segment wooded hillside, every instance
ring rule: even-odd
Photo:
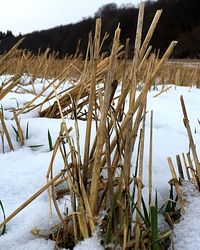
[[[81,40],[79,50],[84,56],[87,47],[88,35],[90,31],[94,32],[95,19],[100,16],[103,20],[103,29],[102,36],[106,32],[110,34],[103,47],[103,51],[108,52],[110,51],[113,34],[119,22],[122,29],[121,39],[121,43],[125,45],[126,38],[130,37],[130,50],[131,52],[134,43],[133,38],[135,33],[138,11],[137,7],[130,5],[118,7],[114,2],[101,7],[94,15],[93,17],[85,18],[81,21],[74,24],[63,25],[47,30],[39,31],[24,35],[25,39],[20,47],[30,50],[34,53],[43,52],[48,48],[52,51],[58,52],[60,57],[64,57],[66,54],[70,55],[75,53],[79,39]],[[178,40],[179,44],[174,52],[173,57],[180,58],[200,58],[200,17],[199,13],[200,7],[200,0],[157,0],[156,2],[146,1],[144,31],[146,31],[157,9],[163,9],[163,13],[155,34],[151,42],[154,48],[160,48],[162,53],[172,40]],[[1,32],[0,33],[1,44],[0,49],[0,53],[4,53],[7,50],[23,36],[21,35],[15,37],[10,30],[6,34]]]

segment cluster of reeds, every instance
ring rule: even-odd
[[[15,75],[15,80],[11,83],[17,82],[19,83],[22,72],[28,74],[29,77],[32,77],[30,84],[38,77],[45,79],[54,79],[61,75],[67,66],[70,70],[66,76],[66,78],[72,82],[76,82],[80,79],[87,84],[87,80],[82,78],[87,76],[88,71],[86,71],[88,61],[91,55],[92,38],[90,33],[89,38],[90,42],[88,46],[88,49],[85,60],[78,55],[78,47],[74,56],[67,56],[61,60],[56,52],[50,53],[50,49],[48,49],[43,53],[38,52],[38,55],[34,55],[28,51],[18,49],[23,39],[18,42],[11,50],[10,52],[5,55],[0,57],[0,74],[8,74]],[[200,80],[199,75],[200,72],[199,61],[195,62],[188,60],[169,60],[158,74],[156,80],[157,84],[175,84],[179,86],[200,86]],[[119,54],[117,66],[118,77],[122,80],[123,75],[120,73],[124,71],[123,66],[124,58],[127,57],[128,51],[128,47],[130,39],[127,39],[127,54],[123,53]],[[99,78],[104,74],[103,70],[105,69],[107,62],[103,60],[104,56],[100,56],[98,62],[98,67],[97,74]],[[129,72],[132,70],[132,63],[130,58],[127,58],[126,67],[126,71]],[[138,73],[138,79],[140,78],[141,82],[145,82],[145,75],[141,69]],[[141,66],[145,69],[148,63],[146,59]],[[149,45],[146,58],[151,51],[152,47]],[[156,62],[160,57],[158,52],[155,57]],[[106,33],[103,40],[106,40],[107,35]]]
[[[107,37],[101,35],[101,19],[97,19],[94,37],[90,34],[87,53],[83,68],[81,72],[78,84],[57,94],[58,88],[70,73],[72,64],[68,64],[56,78],[29,102],[15,112],[14,118],[37,107],[41,108],[40,116],[62,118],[61,126],[59,135],[52,149],[52,156],[47,174],[47,184],[39,190],[0,224],[0,229],[4,225],[43,192],[48,189],[50,204],[52,210],[51,197],[60,221],[59,225],[54,227],[48,237],[56,241],[59,247],[73,248],[78,241],[89,238],[96,230],[102,239],[102,243],[106,249],[113,249],[119,246],[125,249],[131,248],[138,249],[163,249],[162,242],[168,235],[160,235],[158,231],[158,216],[159,212],[156,195],[153,199],[152,190],[152,136],[153,112],[151,116],[151,126],[149,158],[149,201],[145,203],[142,196],[143,184],[143,166],[147,92],[156,79],[160,71],[170,55],[177,42],[173,40],[161,59],[150,53],[152,48],[149,44],[162,11],[157,11],[150,27],[142,43],[142,34],[144,11],[144,4],[142,3],[139,10],[137,29],[135,40],[134,53],[131,66],[127,68],[127,61],[128,39],[126,46],[120,45],[120,24],[116,29],[113,41],[111,54],[104,58],[100,57],[102,44]],[[60,210],[56,199],[69,194],[71,202],[71,209],[66,208],[65,215]],[[83,151],[80,147],[79,119],[86,120],[85,142]],[[54,161],[59,150],[63,160],[63,166],[61,172],[54,176]],[[70,114],[74,121],[75,140],[69,134],[71,129],[66,126],[65,117]],[[34,103],[48,88],[52,88],[52,92],[40,103],[36,105]],[[45,109],[41,107],[51,99],[55,99],[54,104]],[[133,165],[132,157],[134,151],[138,153]],[[92,129],[96,130],[95,138],[91,137]],[[136,96],[136,90],[140,86],[140,94]],[[33,234],[40,234],[39,230],[34,230]],[[128,100],[127,109],[124,105]],[[139,143],[136,149],[137,138]],[[119,59],[124,54],[123,60]],[[81,156],[81,151],[85,152]]]
[[[38,52],[38,55],[33,55],[30,51],[19,49],[19,46],[23,40],[22,38],[16,45],[12,48],[15,53],[8,57],[8,52],[6,55],[6,60],[4,60],[4,64],[2,65],[3,73],[6,74],[16,75],[20,72],[26,73],[34,78],[39,77],[48,79],[50,78],[54,78],[62,72],[66,66],[71,64],[73,66],[71,74],[76,81],[80,76],[80,74],[83,68],[83,60],[77,56],[77,52],[74,56],[67,56],[63,59],[59,59],[58,53],[49,51],[51,50],[47,48],[45,52],[43,53]],[[0,60],[5,57],[1,55]]]
[[[198,89],[200,86],[200,65],[199,63],[193,64],[189,61],[188,62],[186,61],[182,62],[178,60],[174,60],[176,61],[168,62],[163,68],[163,69],[159,74],[157,79],[157,83],[160,84],[174,84],[178,86],[196,86]]]
[[[182,153],[182,155],[176,155],[176,164],[178,172],[176,172],[176,168],[171,158],[168,156],[168,164],[171,172],[172,178],[169,183],[170,183],[171,189],[170,194],[170,198],[165,211],[165,217],[167,221],[171,228],[173,228],[175,223],[177,223],[181,217],[184,213],[185,205],[185,201],[181,190],[181,186],[186,182],[192,183],[199,192],[200,190],[200,165],[196,148],[191,129],[183,96],[180,97],[183,114],[183,122],[185,126],[187,132],[189,143],[189,152],[185,153]]]

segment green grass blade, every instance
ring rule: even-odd
[[[28,145],[28,147],[32,148],[30,149],[38,148],[44,146],[43,144],[40,144],[36,145]]]
[[[135,207],[142,220],[145,224],[148,228],[149,226],[148,221],[147,221],[140,211],[136,205]]]
[[[150,220],[146,205],[145,204],[143,197],[142,198],[142,203],[144,215],[145,219],[150,226]]]
[[[1,199],[0,202],[0,206],[3,213],[3,215],[4,221],[6,219],[5,212]],[[0,236],[5,234],[6,232],[6,225],[4,225],[2,231],[1,233],[0,231]]]
[[[29,122],[27,122],[26,131],[26,140],[28,140],[29,136]]]
[[[18,132],[14,126],[12,124],[12,127],[16,134],[16,141],[18,142],[19,135]]]
[[[150,207],[151,221],[151,240],[152,244],[151,246],[151,250],[159,250],[158,241],[157,243],[158,237],[158,219],[156,206],[152,206]]]
[[[48,130],[48,136],[49,150],[52,151],[53,150],[52,139],[49,129]]]
[[[157,191],[156,189],[155,200],[155,205],[157,212],[158,210],[158,198]]]

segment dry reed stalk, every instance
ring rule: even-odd
[[[54,179],[53,178],[53,164],[56,154],[61,142],[60,138],[59,137],[56,141],[55,147],[54,150],[52,157],[47,174],[47,182],[49,179],[49,173],[50,175],[50,180]],[[52,195],[54,206],[58,215],[58,216],[62,222],[63,218],[62,215],[57,204],[55,192],[55,187],[53,182],[51,186],[52,194]],[[62,124],[65,123],[64,119],[60,105],[59,99],[56,92],[55,86],[53,85],[55,96],[56,94],[56,99],[59,107],[62,120]],[[69,139],[69,131],[66,127],[66,131],[65,131],[67,134]],[[71,149],[72,147],[70,143]],[[50,206],[51,208],[51,204],[50,202]],[[61,128],[62,130],[62,127]]]
[[[76,243],[78,240],[78,229],[77,220],[74,212],[72,215],[73,223],[74,236]],[[70,192],[70,197],[72,209],[74,211],[76,211],[75,202],[74,195],[72,194],[74,194],[72,189],[72,185],[71,181],[68,181],[68,184]],[[86,228],[86,232],[87,234],[87,230]],[[86,237],[88,236],[86,235],[85,235]]]
[[[146,95],[152,79],[152,75],[149,73],[148,77],[147,78],[147,85],[148,87],[145,86],[143,90],[142,94],[141,94],[139,99],[137,99],[136,104],[133,109],[133,105],[129,105],[131,106],[130,109],[127,114],[126,117],[122,123],[121,127],[122,131],[123,131],[127,124],[127,121],[131,118],[128,118],[132,116],[130,115],[135,113],[137,109],[139,105],[139,104],[143,98],[145,98]],[[163,62],[159,64],[159,67],[157,67],[157,69],[162,66],[163,65],[165,60],[166,60],[170,53],[169,52],[175,44],[171,44],[165,54],[161,61]],[[132,135],[133,144],[131,145],[134,145],[135,137],[136,139],[137,132],[139,125],[139,121],[136,124],[136,125],[133,130]],[[116,139],[114,138],[112,143],[111,144],[111,152],[113,151],[116,144]],[[112,167],[113,166],[116,166],[118,161],[118,157],[115,157],[113,161]],[[141,104],[140,112],[137,113],[143,114],[142,113],[143,107]],[[149,66],[149,70],[147,71],[151,72],[150,71],[151,66]],[[154,75],[153,75],[155,78],[155,71],[154,69]],[[139,115],[139,120],[140,120],[141,115]],[[117,167],[113,168],[115,169]],[[126,96],[125,94],[124,96]]]
[[[146,60],[150,54],[152,49],[152,46],[149,46],[146,52],[139,65],[138,70],[138,71],[142,71],[141,70],[144,65],[146,61]]]
[[[186,154],[188,161],[190,169],[191,175],[192,173],[192,178],[194,183],[198,190],[199,188],[199,178],[196,173],[194,169],[190,154],[189,152],[187,153]]]
[[[155,79],[155,77],[163,65],[168,59],[176,45],[177,45],[177,41],[172,41],[168,48],[161,59],[156,66],[153,73],[152,74],[152,79]]]
[[[91,84],[89,98],[89,103],[87,120],[86,133],[85,145],[84,156],[84,162],[83,177],[84,185],[86,185],[87,184],[88,168],[89,155],[90,145],[91,130],[92,122],[93,107],[94,105],[96,89],[96,76],[97,66],[97,62],[99,58],[100,41],[101,31],[101,20],[99,17],[96,21],[96,26],[94,40],[94,50],[92,59],[92,65]]]
[[[68,92],[66,90],[66,94],[61,97],[60,102],[63,110],[66,106],[67,106],[71,104],[71,101],[69,97],[69,93],[73,98],[74,99],[83,98],[89,95],[90,81],[88,77],[86,76],[87,77],[83,77],[79,83],[73,88]],[[109,59],[107,58],[105,59],[97,65],[96,82],[98,82],[102,79],[102,75],[106,73],[105,72],[107,69]],[[41,112],[40,115],[43,116],[47,116],[48,112],[52,109],[52,106],[49,107]],[[53,115],[54,117],[58,117],[58,115],[59,111],[57,107],[56,108]]]
[[[110,103],[110,98],[112,91],[112,87],[111,85],[113,81],[114,76],[115,68],[117,53],[119,46],[119,44],[120,28],[118,27],[115,32],[115,33],[112,50],[110,58],[110,60],[107,78],[105,86],[104,98],[102,110],[101,119],[99,126],[98,134],[98,138],[96,147],[94,163],[92,173],[92,179],[90,191],[90,200],[92,213],[94,216],[97,212],[98,190],[98,183],[100,171],[100,166],[102,151],[105,140],[106,128],[106,124],[107,114],[109,109]]]
[[[25,39],[23,38],[21,39],[7,52],[4,56],[0,58],[0,69],[6,61],[11,57],[13,57],[13,56],[17,51],[17,49],[23,41]]]
[[[68,174],[68,183],[70,190],[71,201],[72,205],[72,209],[76,212],[76,207],[74,201],[73,203],[74,197],[74,193],[75,191],[78,195],[77,186],[73,181],[74,177],[72,177],[71,173],[66,165],[67,161],[67,159],[62,150],[60,146],[61,140],[62,142],[61,138],[65,137],[64,134],[69,138],[67,134],[68,134],[68,130],[67,130],[65,122],[62,122],[61,127],[60,135],[59,139],[57,139],[58,144],[60,149],[63,157],[63,161],[65,164],[65,168]],[[82,212],[81,213],[77,213],[77,217],[79,222],[79,224],[82,234],[84,238],[88,238],[89,237],[87,231],[87,225],[83,215]],[[52,189],[52,193],[53,197],[54,205],[58,215],[62,221],[63,219],[58,207],[56,200],[55,190],[54,186],[51,185]],[[76,218],[75,213],[72,217],[73,219],[73,223],[75,238],[77,240],[78,235],[77,231],[78,233]],[[52,165],[49,169],[48,174],[49,174],[51,179],[53,178],[53,172]],[[73,147],[70,141],[67,142],[69,143],[71,150],[72,154],[74,154],[73,151]],[[53,159],[54,161],[56,152],[53,154],[52,161]],[[75,159],[73,155],[73,162],[75,165]],[[47,180],[49,177],[47,174]],[[80,200],[79,202],[79,207],[80,205]],[[56,150],[58,147],[55,147]],[[85,211],[83,210],[81,209],[81,211]],[[84,207],[82,206],[81,206],[82,208]]]
[[[167,159],[168,160],[168,164],[170,168],[171,174],[174,181],[174,184],[176,191],[179,201],[180,205],[182,210],[184,211],[184,199],[183,201],[180,189],[180,185],[179,185],[176,173],[174,167],[172,160],[169,156]]]
[[[77,230],[79,224],[80,231],[83,236],[85,240],[86,239],[89,237],[89,233],[86,221],[86,218],[84,213],[85,211],[83,204],[81,200],[81,195],[78,189],[77,182],[72,175],[70,171],[68,171],[68,174],[69,178],[68,183],[70,190],[70,194],[72,207],[75,213],[76,210],[76,208],[79,213],[78,215],[77,213],[78,224],[76,223],[76,219],[74,216],[73,220],[75,223],[74,225],[76,229],[74,230]],[[79,206],[77,209],[75,205],[75,200],[77,197],[77,201],[79,205]],[[77,235],[78,237],[78,234]]]
[[[16,78],[16,75],[14,77],[12,77],[6,81],[3,82],[2,86],[0,86],[0,91],[1,91],[6,88],[5,87],[14,81],[16,81],[16,80],[21,77],[18,77]],[[19,74],[17,74],[17,76],[19,76]],[[15,78],[14,78],[15,77]]]
[[[57,152],[59,148],[60,143],[61,141],[59,137],[58,137],[54,145],[53,150],[53,151],[50,163],[49,164],[48,170],[46,175],[47,183],[49,182],[49,176],[51,179],[52,181],[53,175],[52,177],[53,168],[53,164],[55,160]],[[50,190],[49,188],[47,189],[49,205],[50,209],[50,214],[52,218],[52,206],[50,194]],[[61,214],[59,210],[55,201],[55,196],[54,194],[53,199],[54,205],[57,213],[59,217],[61,220],[62,221],[63,219]],[[54,186],[52,189],[52,194],[55,193],[54,190]]]
[[[133,62],[132,66],[133,72],[132,70],[132,75],[130,91],[130,102],[129,106],[135,99],[136,88],[137,82],[137,72],[139,61],[139,53],[141,44],[142,30],[143,24],[144,8],[144,4],[142,3],[139,10],[137,27],[135,43],[134,54]],[[126,137],[126,138],[124,153],[123,174],[124,175],[122,175],[124,179],[124,185],[121,186],[122,188],[121,192],[123,192],[123,188],[127,192],[129,188],[130,176],[130,171],[131,157],[133,148],[131,142],[131,136],[129,136],[131,132],[132,128],[133,118],[131,117],[128,122],[126,128],[125,132],[127,136]],[[127,241],[129,241],[128,236],[128,231],[127,227],[124,227],[124,248],[126,245]],[[122,198],[123,202],[126,202],[126,199]],[[129,213],[127,210],[127,217],[129,217]]]
[[[189,172],[187,163],[186,158],[184,153],[182,153],[182,156],[185,168],[188,180],[190,181],[191,177],[190,178],[190,173]]]
[[[15,75],[12,79],[11,81],[10,79],[11,82],[7,87],[2,89],[0,93],[0,100],[1,100],[15,87],[20,81],[20,75]]]
[[[65,68],[59,76],[55,79],[46,87],[36,96],[30,101],[26,104],[24,106],[21,110],[20,108],[20,111],[15,114],[18,116],[24,112],[29,106],[30,108],[30,104],[31,106],[35,101],[37,99],[48,89],[58,80],[62,77],[62,78],[66,78],[64,76],[65,74],[68,70],[69,66]]]
[[[183,117],[183,122],[186,128],[190,144],[190,145],[192,152],[193,156],[196,169],[198,176],[199,179],[200,177],[200,166],[196,150],[196,146],[195,146],[191,130],[189,123],[189,119],[188,118],[186,109],[184,101],[182,94],[180,98],[183,113],[184,119]]]
[[[131,114],[135,112],[136,109],[137,111],[139,104],[140,106],[141,101],[144,97],[149,89],[153,81],[155,80],[156,76],[163,66],[167,59],[168,59],[177,43],[176,41],[171,42],[171,43],[166,51],[163,56],[158,63],[157,62],[153,70],[153,71],[148,79],[148,80],[142,90],[140,94],[135,102],[135,105],[130,105],[131,107],[127,114],[129,113]]]
[[[185,178],[184,177],[182,165],[181,160],[179,155],[176,155],[176,158],[178,169],[180,180],[184,180]]]
[[[198,64],[198,66],[194,66],[190,65],[190,62],[187,63],[187,61],[183,63],[181,61],[177,60],[173,61],[169,61],[165,66],[158,76],[159,79],[158,80],[159,84],[162,84],[163,82],[175,84],[179,86],[192,86],[194,85],[198,87],[199,85],[199,76],[200,68]]]
[[[138,175],[138,171],[139,161],[140,151],[141,137],[142,133],[142,129],[141,127],[138,140],[137,153],[135,164],[135,169],[133,177],[134,179],[133,190],[132,197],[132,201],[131,208],[133,208],[135,203],[136,185],[137,187],[138,181],[137,177]]]
[[[171,86],[164,88],[157,94],[152,97],[156,97],[166,92],[170,89],[171,89],[172,86]]]
[[[10,149],[10,151],[14,151],[14,149],[10,136],[5,123],[1,110],[0,113],[0,119],[3,131],[4,132]]]
[[[111,206],[111,203],[112,199],[114,196],[114,189],[113,191],[114,184],[114,180],[112,175],[111,162],[110,144],[110,134],[109,136],[110,130],[109,123],[109,119],[107,119],[107,127],[106,144],[106,157],[108,172],[107,170],[108,174],[107,188],[108,190],[107,194],[107,198],[106,202],[107,204],[107,208],[108,210]]]
[[[27,206],[32,202],[40,195],[54,182],[62,176],[64,175],[63,171],[62,171],[54,177],[51,181],[46,184],[33,195],[26,201],[20,206],[12,213],[1,223],[0,224],[0,228],[1,228],[7,223],[20,212]]]
[[[139,10],[137,28],[136,33],[135,44],[134,53],[133,64],[132,69],[133,69],[131,82],[130,93],[130,102],[129,107],[135,101],[135,97],[137,82],[137,73],[139,61],[140,60],[139,55],[141,43],[142,33],[143,24],[144,10],[144,3],[141,3],[140,6]],[[126,140],[124,156],[124,162],[123,167],[124,171],[125,185],[127,188],[130,178],[130,163],[131,159],[132,151],[131,137],[127,136]],[[131,133],[132,128],[133,118],[131,118],[127,124],[126,133],[128,135]]]
[[[129,38],[127,39],[126,40],[125,50],[124,59],[123,66],[122,77],[122,81],[121,83],[122,87],[122,91],[125,88],[127,88],[126,74],[127,70],[126,72],[127,66],[128,52],[129,48],[130,38]],[[121,106],[121,108],[119,112],[119,115],[118,120],[121,122],[123,120],[123,116],[125,104],[125,101],[124,101]]]
[[[139,217],[137,212],[136,235],[136,242],[132,242],[130,203],[129,199],[130,171],[131,158],[140,124],[142,120],[142,114],[144,114],[139,156],[138,201],[138,208],[141,208],[144,138],[146,101],[148,90],[160,70],[175,46],[175,42],[171,44],[161,60],[159,61],[157,57],[147,59],[151,50],[149,43],[156,25],[162,11],[157,12],[141,48],[141,43],[144,8],[144,4],[141,4],[139,14],[133,61],[130,67],[126,69],[126,54],[123,66],[123,71],[118,59],[124,52],[119,44],[120,29],[118,27],[115,33],[112,50],[110,57],[104,59],[99,61],[99,52],[104,40],[100,43],[100,38],[101,22],[97,20],[94,43],[90,34],[87,52],[87,59],[90,52],[90,59],[79,65],[71,65],[69,57],[67,63],[69,71],[64,74],[58,74],[56,79],[63,80],[71,76],[81,81],[73,88],[64,90],[60,96],[56,92],[55,81],[48,86],[52,85],[54,89],[45,99],[42,105],[51,98],[55,98],[56,102],[51,106],[46,109],[41,111],[41,116],[56,117],[61,117],[62,121],[59,137],[56,142],[50,164],[48,169],[47,176],[50,180],[51,184],[53,201],[59,217],[62,221],[62,216],[57,205],[55,187],[60,180],[53,182],[53,164],[59,148],[63,158],[64,168],[68,175],[65,180],[68,184],[73,212],[72,216],[75,241],[89,237],[94,230],[97,223],[96,215],[106,207],[113,221],[113,226],[111,234],[119,236],[119,243],[125,250],[130,243],[138,250],[139,244],[140,232]],[[48,50],[42,55],[34,57],[28,54],[20,57],[20,61],[16,68],[16,71],[20,70],[24,64],[27,65],[27,71],[31,73],[31,65],[34,65],[34,76],[39,73],[37,65],[40,65],[42,74],[48,75],[51,68],[51,64],[55,62],[55,56],[48,56]],[[78,117],[82,118],[87,117],[87,125],[84,156],[84,165],[81,161],[78,122]],[[75,120],[74,124],[76,136],[76,144],[70,137],[64,118],[70,112]],[[121,78],[122,71],[123,88],[115,109],[112,101],[117,85],[113,85]],[[119,114],[124,108],[125,99],[130,92],[130,99],[129,108],[125,117],[122,116],[121,123],[118,123],[117,119]],[[91,149],[90,148],[91,127],[92,119],[96,119],[97,128],[98,128],[95,140]],[[103,188],[99,177],[104,166],[108,174],[108,180]],[[145,83],[140,95],[137,99],[135,94],[137,85],[140,81]],[[114,176],[117,168],[120,172],[119,188],[115,188]],[[39,94],[27,106],[25,105],[18,113],[26,111],[35,100],[43,94]],[[95,83],[105,82],[105,90],[98,89]],[[89,111],[85,114],[81,110],[89,102]],[[88,179],[88,174],[83,171],[89,172],[88,168],[92,170],[91,179],[91,183]],[[65,146],[62,141],[65,140],[69,146],[69,152],[66,152]],[[111,154],[114,150],[114,157],[112,161]],[[115,191],[124,191],[127,191],[119,194]],[[100,204],[98,204],[98,196],[100,196]],[[115,132],[116,134],[112,140],[111,137]],[[97,119],[101,118],[98,126]],[[100,194],[108,192],[106,196]],[[120,225],[121,231],[117,230]],[[71,215],[67,215],[68,220]],[[110,224],[107,229],[109,231]]]
[[[143,105],[140,105],[140,107],[138,109],[134,124],[133,128],[130,135],[129,135],[131,138],[132,151],[133,150],[135,142],[137,135],[138,130],[141,122],[141,119],[143,111]],[[112,176],[114,176],[116,169],[118,165],[120,155],[118,154],[118,150],[115,154],[115,155],[112,162]],[[119,151],[122,152],[123,152],[125,145],[123,137],[123,131],[120,127],[121,132],[120,135],[120,139],[118,143],[122,142],[119,148],[120,148]],[[112,150],[114,143],[115,141],[116,143],[116,138],[114,138],[110,147]],[[103,166],[105,163],[105,158],[103,158],[102,163]]]
[[[146,51],[148,46],[149,46],[149,43],[152,37],[158,22],[162,13],[162,10],[157,10],[157,11],[152,22],[147,34],[144,41],[140,51],[140,58],[144,58],[143,57]]]
[[[49,165],[46,176],[47,180],[49,178],[51,171],[52,173],[53,168],[53,164],[56,157],[57,152],[59,148],[59,146],[61,142],[61,140],[59,136],[56,140],[56,141],[53,147],[53,151]]]
[[[141,211],[142,194],[143,184],[143,166],[144,150],[144,146],[145,130],[146,112],[146,105],[145,103],[144,112],[144,116],[142,126],[141,140],[140,144],[139,163],[138,182],[138,186],[137,203],[137,207],[138,209],[136,213],[136,217],[135,234],[135,244],[134,248],[135,250],[139,249],[139,245],[141,232],[141,219],[140,215],[138,211]]]
[[[80,228],[82,232],[82,234],[85,239],[88,238],[87,227],[87,223],[85,219],[85,217],[84,210],[88,216],[88,220],[91,232],[94,232],[95,226],[90,206],[88,197],[85,188],[83,184],[83,180],[81,175],[80,168],[81,163],[80,156],[79,136],[78,125],[76,117],[76,111],[74,106],[75,127],[76,135],[77,139],[78,155],[78,162],[76,162],[76,158],[73,145],[72,145],[64,118],[61,107],[59,99],[56,93],[55,89],[54,89],[56,96],[56,98],[60,112],[60,113],[62,120],[61,135],[64,131],[69,144],[72,157],[72,161],[73,163],[76,167],[77,168],[74,173],[75,173],[75,179],[71,176],[72,181],[70,182],[74,184],[74,189],[76,196],[78,199],[78,203],[79,207],[78,208],[81,212],[81,214],[78,214],[78,219]],[[72,174],[68,170],[68,174]],[[73,103],[73,100],[70,101]],[[64,162],[66,162],[65,159]],[[75,184],[74,181],[73,180],[75,180]]]
[[[122,137],[120,138],[126,138],[125,134],[126,132],[127,125],[133,115],[137,112],[137,113],[132,131],[131,131],[129,136],[131,140],[130,143],[132,150],[131,148],[132,152],[134,147],[136,136],[137,138],[137,133],[141,120],[144,105],[143,101],[144,103],[143,99],[145,99],[147,94],[147,90],[143,95],[143,98],[141,98],[141,102],[137,110],[134,110],[133,107],[134,103],[133,101],[132,105],[129,105],[129,109],[127,113],[126,114],[125,118],[122,122],[121,125]],[[118,160],[118,155],[115,155],[112,165],[113,165],[113,174],[114,174],[115,168],[114,166],[116,166],[119,159]],[[116,136],[115,136],[111,144],[111,152],[113,151],[116,146]],[[151,62],[148,67],[149,69],[147,76],[147,83],[149,80],[150,74]],[[125,146],[123,142],[121,145],[121,151],[123,151]],[[104,157],[102,161],[102,165],[104,166],[106,162]]]
[[[130,103],[135,100],[135,96],[137,81],[137,74],[138,68],[140,61],[143,58],[140,58],[140,51],[142,35],[143,24],[144,14],[144,3],[141,3],[140,5],[138,17],[136,33],[134,51],[133,63],[132,68],[132,74],[130,96]]]
[[[69,187],[64,188],[64,187],[60,189],[55,192],[56,194],[56,199],[59,199],[63,197],[67,194],[71,192],[70,191]],[[99,192],[102,191],[108,190],[109,180],[109,178],[104,178],[106,179],[100,180],[99,185]],[[66,180],[67,182],[67,177],[66,179],[61,179],[57,181],[54,183],[55,187],[58,187],[60,185],[65,184]],[[120,183],[119,177],[114,177],[116,178],[112,178],[113,185],[112,186],[112,187],[116,187],[119,186],[119,181]],[[89,186],[91,182],[91,181],[89,179],[88,184]],[[107,205],[109,205],[108,203]]]
[[[129,109],[124,120],[121,125],[121,129],[123,132],[126,128],[128,123],[132,119],[133,115],[137,112],[136,119],[135,117],[134,125],[132,131],[130,131],[130,141],[131,149],[133,152],[135,142],[137,135],[137,133],[141,120],[143,109],[146,101],[145,101],[147,97],[147,88],[146,91],[145,90],[142,97],[140,100],[141,102],[139,106],[135,110],[133,109],[135,104],[134,99],[132,100],[132,104],[129,104]],[[150,78],[151,64],[151,60],[148,66],[148,69],[146,77],[146,82],[148,83]],[[111,145],[111,149],[114,149],[115,145],[115,139],[114,139]],[[122,143],[122,149],[120,150],[123,150],[123,145]],[[137,104],[137,99],[136,102]]]
[[[152,164],[153,148],[153,110],[151,110],[150,123],[150,135],[149,150],[149,206],[151,205],[152,199]]]
[[[81,193],[83,201],[83,208],[85,204],[86,210],[86,212],[88,216],[88,219],[90,227],[91,232],[94,232],[95,228],[95,225],[93,221],[91,210],[88,197],[84,184],[82,174],[80,169],[81,165],[81,161],[80,146],[80,138],[79,133],[78,122],[76,112],[76,105],[74,105],[74,111],[75,125],[76,139],[77,149],[78,167],[78,183],[80,186],[80,190],[79,192]]]

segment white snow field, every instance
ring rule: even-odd
[[[46,175],[52,152],[49,153],[47,132],[49,128],[54,143],[59,133],[60,119],[55,119],[39,118],[38,110],[22,115],[20,123],[24,132],[28,122],[29,126],[29,136],[22,148],[16,140],[16,136],[12,126],[16,126],[14,121],[11,120],[12,114],[7,110],[18,105],[22,105],[33,98],[32,94],[23,94],[11,92],[0,103],[3,107],[7,125],[15,150],[14,152],[10,152],[7,143],[5,147],[5,154],[2,153],[2,145],[0,141],[0,199],[2,202],[7,216],[10,214],[46,183]],[[185,87],[177,87],[173,86],[167,91],[156,97],[153,97],[160,92],[161,88],[159,85],[157,90],[151,90],[148,95],[145,150],[144,167],[146,174],[144,172],[144,185],[148,186],[148,163],[150,111],[153,110],[154,119],[153,128],[153,189],[158,191],[159,205],[162,205],[169,198],[169,186],[168,182],[171,178],[171,176],[167,162],[167,157],[170,156],[175,161],[175,155],[188,152],[189,146],[186,130],[183,124],[183,118],[180,101],[180,96],[183,95],[188,113],[191,127],[198,152],[200,151],[200,125],[197,120],[200,119],[200,89]],[[6,234],[0,237],[0,250],[47,250],[54,249],[54,241],[36,237],[31,234],[31,229],[36,228],[44,230],[50,229],[56,223],[59,221],[54,210],[53,217],[50,217],[49,206],[47,192],[44,192],[27,207],[23,210],[8,223],[6,229]],[[185,191],[188,203],[185,214],[182,218],[180,223],[175,226],[173,234],[175,246],[175,250],[192,249],[199,249],[200,241],[200,224],[197,219],[200,217],[200,196],[191,186],[187,187],[190,191]],[[79,250],[88,249],[103,249],[96,235],[94,237],[78,244],[75,248]],[[81,138],[81,144],[84,145],[85,125],[85,121],[80,121],[79,126]],[[54,172],[58,171],[63,168],[61,158],[57,156],[54,168]],[[60,208],[64,212],[65,206],[71,206],[69,201],[66,197],[60,204]],[[66,119],[67,127],[74,126],[74,120]],[[44,146],[33,149],[29,146],[40,145]],[[35,90],[40,91],[41,87],[39,82]],[[0,211],[0,223],[4,220]],[[74,129],[70,135],[75,136]],[[144,194],[148,189],[144,188]]]

